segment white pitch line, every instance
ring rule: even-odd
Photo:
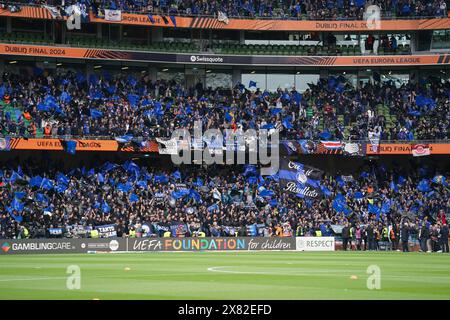
[[[23,281],[32,281],[49,280],[58,280],[67,279],[67,277],[49,277],[45,278],[28,278],[10,279],[0,279],[0,282],[6,282]]]
[[[243,271],[227,270],[223,270],[223,268],[234,268],[231,266],[219,266],[217,267],[211,267],[206,269],[210,272],[228,273],[235,274],[256,274],[269,275],[279,275],[300,276],[304,276],[308,275],[313,276],[348,276],[351,272],[351,270],[345,270],[340,273],[330,273],[328,270],[323,273],[303,271],[295,272],[281,272],[259,271]],[[382,277],[401,281],[405,281],[406,279],[411,279],[408,281],[419,282],[426,282],[427,280],[434,279],[445,280],[446,282],[450,282],[450,277],[446,276],[435,276],[427,277],[423,280],[419,280],[416,276],[400,275],[383,275],[382,273]],[[404,278],[405,280],[400,280]]]

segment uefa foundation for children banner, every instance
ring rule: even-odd
[[[161,252],[206,251],[261,251],[296,250],[296,238],[292,237],[273,238],[255,237],[231,237],[225,238],[216,238],[108,238],[92,239],[88,238],[68,239],[59,238],[49,239],[23,239],[19,240],[9,239],[2,240],[0,243],[0,255],[23,254],[49,254],[92,253],[125,252]]]

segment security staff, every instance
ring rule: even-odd
[[[345,225],[342,230],[343,248],[343,250],[347,251],[347,247],[350,236],[350,228],[348,224],[349,223],[345,223]]]
[[[99,238],[99,234],[98,230],[94,229],[93,228],[90,232],[90,237],[93,238]]]
[[[382,230],[382,241],[389,241],[389,234],[388,229],[385,225]]]
[[[23,227],[23,234],[24,238],[29,238],[29,231],[24,225]]]
[[[131,227],[129,231],[129,237],[132,238],[136,238],[136,231],[134,227]]]
[[[440,232],[440,240],[441,244],[442,252],[447,253],[449,252],[449,243],[448,245],[449,230],[448,226],[445,222],[441,227]]]
[[[302,225],[299,225],[296,230],[296,236],[304,236],[304,229]]]
[[[404,222],[402,225],[400,233],[401,233],[401,237],[402,245],[403,252],[409,252],[409,249],[408,244],[410,232],[410,228],[407,222]]]

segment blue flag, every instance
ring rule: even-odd
[[[208,213],[209,212],[213,212],[211,211],[219,210],[219,208],[218,204],[214,204],[210,206],[207,208]]]
[[[56,177],[56,181],[59,183],[64,184],[66,185],[69,184],[70,180],[67,176],[59,172]]]
[[[395,185],[394,181],[391,181],[390,184],[390,189],[395,192],[398,192],[398,188],[396,184]]]
[[[172,23],[174,26],[175,28],[177,26],[176,19],[176,17],[174,16],[169,16],[169,17],[172,22]]]
[[[177,179],[175,180],[179,180],[181,179],[181,175],[180,171],[176,170],[178,171],[176,171],[172,174],[172,178]]]
[[[103,174],[102,173],[98,173],[97,175],[97,179],[98,183],[104,183],[105,179]]]
[[[39,193],[37,193],[35,197],[35,200],[38,202],[47,202],[49,201],[47,197],[43,194]]]
[[[107,201],[103,201],[101,208],[103,213],[109,213],[111,210],[110,206],[105,202]]]
[[[97,110],[98,109],[91,109],[90,112],[90,114],[93,119],[97,119],[103,117],[103,113],[102,112]]]
[[[157,183],[167,183],[169,182],[169,178],[165,175],[155,175],[154,180]]]
[[[421,191],[423,193],[431,191],[431,189],[429,185],[429,181],[427,179],[423,179],[418,183],[417,188],[417,190]]]
[[[132,188],[131,184],[128,183],[124,184],[120,183],[117,185],[117,189],[121,191],[127,193],[125,192],[129,192]]]
[[[32,187],[40,187],[42,183],[42,179],[43,180],[40,176],[35,176],[30,179],[29,184]]]
[[[282,121],[282,125],[287,129],[293,129],[293,126],[291,122],[292,118],[291,116],[287,116],[289,117],[285,117]]]
[[[47,178],[43,178],[41,183],[40,188],[47,189],[45,190],[50,190],[54,187],[52,182],[48,179]]]
[[[141,181],[137,181],[136,184],[138,187],[145,189],[147,188],[147,182],[142,180]]]
[[[264,190],[260,192],[259,191],[259,195],[262,197],[270,197],[270,198],[274,196],[276,194],[271,190]]]
[[[139,198],[136,194],[132,193],[129,198],[130,202],[135,202],[139,201]]]

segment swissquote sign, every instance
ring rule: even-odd
[[[292,251],[334,251],[334,237],[302,237],[298,238],[292,237],[269,238],[261,237],[225,237],[223,238],[111,238],[89,239],[27,239],[17,240],[9,239],[1,240],[0,245],[0,255],[21,254],[53,254],[76,253],[105,252],[152,252],[207,251],[277,251],[281,250]]]

